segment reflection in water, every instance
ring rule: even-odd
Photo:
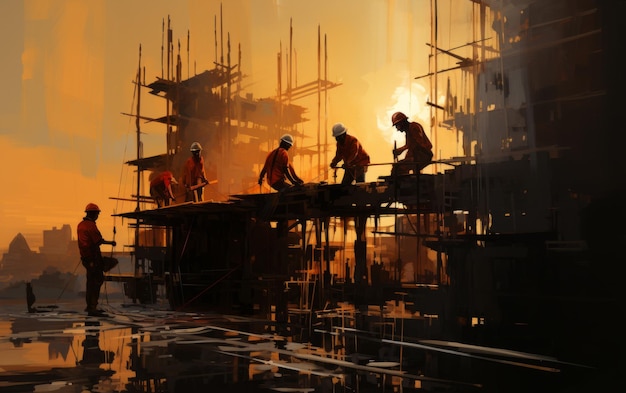
[[[16,314],[3,318],[2,325],[10,325],[2,328],[3,336],[0,346],[4,356],[0,362],[2,370],[1,379],[5,389],[12,391],[55,391],[62,388],[64,392],[69,391],[111,391],[112,379],[113,375],[124,375],[114,367],[115,351],[103,348],[102,340],[106,335],[122,329],[117,328],[107,331],[113,327],[96,320],[89,320],[75,312],[52,312],[37,314],[32,313],[25,316]],[[3,334],[10,329],[8,337]],[[122,330],[129,330],[126,326]]]
[[[85,336],[82,345],[83,349],[82,358],[77,364],[83,366],[86,371],[94,371],[93,374],[88,373],[89,384],[85,388],[92,390],[97,387],[96,391],[101,391],[99,384],[111,386],[111,377],[115,372],[109,368],[107,371],[108,366],[112,364],[115,355],[113,351],[105,351],[100,346],[100,331],[101,323],[98,321],[85,321]]]
[[[2,360],[2,384],[11,391],[116,392],[191,392],[206,390],[208,386],[214,391],[263,391],[306,392],[311,391],[330,392],[352,380],[338,362],[336,352],[320,357],[319,348],[293,342],[291,337],[277,334],[277,326],[270,321],[211,314],[194,314],[127,308],[115,310],[112,318],[93,319],[79,312],[58,311],[43,313],[17,313],[4,316],[1,323],[2,339],[0,346],[3,353],[12,353]]]
[[[494,366],[504,355],[487,359],[484,347],[480,359],[492,361],[491,369],[474,363],[470,373],[461,373],[466,358],[473,355],[449,356],[455,351],[415,342],[404,342],[387,329],[388,324],[398,322],[400,316],[391,314],[383,320],[374,318],[371,331],[357,331],[349,321],[355,318],[354,310],[342,309],[320,315],[313,324],[315,332],[302,333],[298,325],[280,326],[270,320],[218,314],[186,313],[149,309],[137,306],[109,306],[110,318],[87,318],[83,312],[57,310],[44,313],[4,313],[0,319],[0,349],[3,355],[0,361],[0,389],[13,392],[47,391],[70,392],[194,392],[198,391],[259,392],[405,392],[430,390],[471,392],[487,390],[482,383],[486,375],[497,369],[503,379],[510,370],[544,386],[557,386],[560,377],[573,368],[578,373],[588,372],[586,368],[560,364],[557,360],[510,353],[505,356],[517,356],[516,365]],[[433,378],[428,375],[442,375],[431,371],[443,366],[451,368],[450,379]],[[406,331],[416,332],[421,319],[405,319]]]

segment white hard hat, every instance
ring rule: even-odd
[[[198,142],[194,142],[191,144],[190,151],[200,151],[202,150],[202,146]]]
[[[280,140],[285,142],[289,144],[289,145],[293,145],[294,139],[293,141],[293,137],[289,134],[283,134],[285,135],[281,136]]]
[[[337,123],[333,126],[332,131],[333,138],[343,134],[347,132],[347,128],[342,124],[344,123]]]

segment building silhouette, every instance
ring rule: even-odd
[[[43,246],[39,247],[39,252],[32,250],[23,234],[19,232],[9,244],[8,251],[2,254],[2,259],[0,263],[0,288],[23,285],[27,282],[39,283],[39,288],[35,285],[35,292],[42,291],[41,285],[54,287],[56,281],[64,283],[76,273],[76,268],[80,261],[76,240],[72,239],[71,225],[65,224],[61,228],[53,227],[52,229],[43,231]],[[15,294],[20,296],[26,293],[19,288],[15,288]]]

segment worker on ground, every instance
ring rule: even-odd
[[[370,158],[368,154],[363,148],[357,138],[347,133],[347,128],[341,123],[336,123],[332,129],[332,134],[336,141],[336,153],[330,164],[330,168],[336,168],[338,163],[343,160],[344,175],[341,184],[348,185],[354,182],[364,182],[368,166],[370,162]]]
[[[209,184],[208,183],[205,172],[204,160],[201,154],[202,150],[202,146],[197,142],[193,142],[190,147],[191,157],[188,158],[184,166],[181,178],[181,182],[186,191],[186,202],[192,201],[195,202],[203,201],[203,185]]]
[[[266,158],[265,163],[258,180],[258,184],[262,186],[263,178],[267,175],[267,182],[274,190],[279,191],[295,185],[302,185],[304,182],[297,176],[293,167],[289,159],[288,150],[293,146],[293,137],[289,134],[284,134],[280,139],[280,143],[279,147],[269,153]]]
[[[98,218],[101,211],[99,207],[93,203],[89,203],[85,209],[86,215],[77,227],[77,241],[82,264],[86,270],[86,287],[85,298],[87,306],[85,310],[89,316],[107,316],[103,310],[98,309],[98,305],[101,287],[104,282],[104,273],[117,265],[117,259],[109,257],[103,257],[100,249],[100,245],[105,244],[116,246],[115,240],[111,241],[104,240],[96,224]]]
[[[178,183],[171,171],[163,171],[154,177],[150,182],[150,194],[157,204],[159,208],[163,206],[169,206],[171,201],[175,201],[176,199],[172,190],[172,185],[177,185]]]
[[[415,175],[432,161],[433,154],[432,149],[432,144],[424,131],[422,125],[415,121],[410,122],[405,114],[401,112],[397,112],[392,115],[391,121],[398,131],[406,133],[406,140],[405,145],[393,150],[394,159],[405,151],[407,152],[404,158],[395,165],[392,174],[408,174],[412,169]]]

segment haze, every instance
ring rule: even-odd
[[[409,116],[430,128],[429,109],[426,104],[431,86],[413,78],[429,72],[428,58],[431,35],[431,0],[320,0],[316,1],[288,0],[171,1],[163,0],[54,0],[5,0],[0,3],[0,34],[3,51],[0,78],[3,93],[0,97],[0,138],[5,186],[0,196],[0,250],[5,250],[15,235],[21,232],[34,250],[41,245],[41,231],[70,223],[73,233],[87,203],[96,202],[103,211],[98,224],[105,238],[111,239],[115,227],[119,251],[130,242],[125,223],[110,214],[133,210],[135,205],[111,198],[131,197],[133,186],[126,161],[135,159],[135,121],[121,113],[133,113],[133,85],[142,46],[141,63],[150,82],[162,72],[162,26],[170,21],[185,66],[183,77],[212,68],[216,57],[215,28],[223,30],[224,44],[229,37],[233,54],[241,44],[243,73],[247,76],[244,89],[258,98],[275,96],[277,85],[277,52],[288,50],[290,23],[293,27],[295,83],[303,84],[317,79],[317,29],[328,46],[328,79],[342,85],[330,91],[327,110],[320,124],[328,135],[334,122],[343,122],[363,143],[375,163],[390,162],[394,138],[404,138],[389,125],[389,115],[396,110],[404,110]],[[467,26],[471,17],[470,2],[439,1],[439,14],[450,20],[450,4],[459,18],[448,27],[440,28],[439,45],[449,48],[466,44],[472,38]],[[143,124],[145,156],[164,152],[163,125]],[[303,132],[316,135],[317,117],[314,101],[296,103],[309,108]],[[457,148],[448,135],[431,135],[438,155],[447,148],[452,156]],[[146,101],[141,114],[155,117],[163,115],[164,105],[160,100]],[[374,169],[367,173],[369,182],[374,180],[387,169]],[[441,58],[439,68],[454,66],[454,59]],[[460,83],[450,75],[453,84]]]

